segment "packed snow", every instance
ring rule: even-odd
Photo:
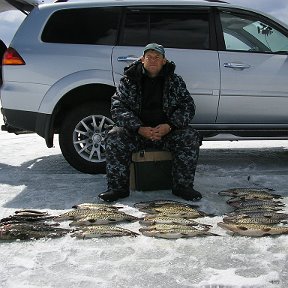
[[[288,235],[255,238],[231,235],[216,225],[223,219],[223,214],[232,210],[225,201],[229,198],[217,195],[220,190],[239,187],[262,187],[273,188],[277,194],[284,195],[282,201],[288,206],[287,176],[288,172],[288,141],[274,141],[206,142],[202,145],[195,180],[195,188],[202,192],[204,197],[199,203],[199,209],[215,216],[202,218],[198,222],[214,225],[210,231],[220,236],[198,237],[173,240],[152,238],[141,235],[135,238],[131,237],[80,239],[73,238],[69,235],[56,239],[45,239],[26,241],[0,241],[1,262],[0,267],[0,287],[10,288],[69,287],[98,288],[155,287],[175,288],[190,287],[218,288],[223,287],[240,288],[288,288]],[[78,172],[65,161],[60,151],[56,136],[54,148],[46,148],[44,140],[35,134],[15,135],[0,131],[0,218],[6,217],[23,208],[37,209],[57,215],[70,209],[73,205],[86,202],[99,202],[97,195],[106,188],[105,175],[89,175]],[[146,192],[136,191],[131,192],[131,196],[116,203],[124,206],[123,211],[136,216],[145,215],[132,206],[136,202],[159,199],[181,200],[171,195],[171,190]],[[139,222],[118,225],[139,233]]]

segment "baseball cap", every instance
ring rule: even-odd
[[[143,55],[149,50],[153,50],[161,54],[161,56],[162,54],[164,58],[165,54],[165,51],[163,46],[156,43],[151,43],[147,45],[146,45],[143,51]]]

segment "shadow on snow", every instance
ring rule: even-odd
[[[13,166],[0,163],[0,184],[7,184],[7,193],[14,193],[15,197],[3,205],[7,208],[54,209],[70,209],[74,204],[88,202],[98,202],[98,194],[106,189],[106,180],[104,174],[94,175],[84,174],[74,169],[66,162],[61,154],[38,158],[24,163],[20,166]],[[288,151],[283,148],[257,148],[253,149],[201,149],[199,161],[196,174],[195,182],[196,188],[205,191],[203,201],[212,201],[219,190],[243,186],[248,187],[253,185],[265,187],[265,184],[272,185],[274,189],[286,194],[288,193],[284,185],[287,181],[285,180],[288,174]],[[121,200],[123,204],[135,202],[162,198],[178,200],[171,197],[171,191],[144,192],[138,191],[128,198]],[[16,194],[15,189],[19,186],[23,186],[20,193]]]

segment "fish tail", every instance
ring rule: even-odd
[[[131,234],[132,237],[136,237],[140,235],[139,233],[133,232]]]

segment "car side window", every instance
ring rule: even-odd
[[[220,17],[223,33],[226,50],[231,51],[249,51],[269,53],[287,53],[288,49],[288,37],[281,32],[278,28],[274,27],[274,25],[262,20],[263,19],[257,19],[256,16],[234,13],[229,11],[220,12]]]
[[[53,43],[85,44],[104,45],[115,45],[117,35],[119,19],[119,9],[113,8],[85,8],[83,9],[65,9],[55,12],[49,19],[43,31],[41,40],[44,42]]]
[[[148,32],[149,30],[148,26],[149,20],[149,14],[147,13],[140,13],[136,11],[136,12],[127,13],[125,19],[125,26],[122,32],[121,40],[120,41],[123,46],[145,46],[148,42],[149,44],[149,36]]]
[[[182,11],[151,11],[135,12],[131,11],[127,13],[123,33],[121,38],[120,45],[131,46],[143,46],[150,42],[155,42],[160,43],[166,47],[186,49],[209,49],[210,45],[209,41],[210,37],[209,24],[209,15],[208,11],[197,10],[197,11],[188,12]]]

